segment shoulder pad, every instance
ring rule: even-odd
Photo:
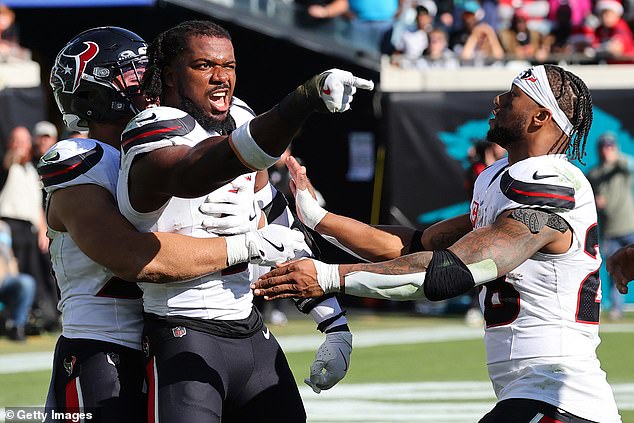
[[[40,159],[37,166],[38,173],[47,192],[64,187],[84,183],[95,183],[110,188],[111,183],[110,173],[115,175],[118,170],[118,151],[112,147],[91,139],[72,138],[60,141],[52,146]]]
[[[240,126],[251,119],[256,116],[255,112],[243,101],[236,97],[233,97],[230,109],[230,113],[234,120],[236,124],[236,126]]]
[[[163,106],[152,108],[145,110],[134,117],[127,125],[122,135],[122,142],[121,146],[124,153],[133,147],[139,145],[152,143],[179,136],[184,136],[193,131],[196,126],[196,120],[185,112],[175,108]]]
[[[567,161],[540,160],[540,158],[532,158],[521,161],[511,167],[501,176],[500,187],[504,195],[511,200],[521,204],[546,208],[555,208],[572,210],[575,206],[575,190],[574,175],[566,169]]]

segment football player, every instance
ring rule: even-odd
[[[57,343],[47,407],[55,411],[76,410],[91,412],[94,421],[138,422],[144,420],[145,403],[142,393],[144,373],[144,357],[141,351],[142,313],[141,292],[137,285],[126,281],[162,282],[189,279],[225,268],[227,260],[226,238],[199,239],[173,234],[140,233],[119,213],[115,200],[119,163],[120,136],[128,120],[146,106],[145,98],[140,95],[140,80],[147,64],[146,43],[137,35],[122,28],[104,27],[89,30],[73,38],[59,53],[51,73],[51,83],[56,101],[66,123],[72,130],[89,130],[89,139],[74,138],[58,142],[40,159],[38,169],[47,192],[47,220],[51,257],[61,296],[58,306],[63,315],[63,331]],[[291,257],[294,249],[304,245],[294,231],[279,227],[277,232],[286,234],[279,242],[287,251],[279,252],[264,242],[265,232],[253,232],[239,236],[242,244],[234,243],[244,261],[273,262]]]
[[[308,259],[287,264],[262,277],[254,286],[255,293],[272,299],[290,296],[309,297],[331,292],[344,292],[352,295],[402,300],[422,298],[441,300],[465,293],[476,285],[480,290],[480,302],[484,315],[488,370],[498,401],[493,410],[481,419],[481,423],[621,422],[612,392],[596,355],[601,294],[599,272],[602,259],[599,252],[596,209],[590,184],[581,171],[569,162],[569,158],[581,161],[585,153],[585,143],[592,121],[592,100],[584,81],[559,66],[543,65],[526,70],[513,80],[510,90],[495,97],[488,139],[505,148],[509,155],[486,168],[476,180],[470,214],[436,224],[422,234],[401,227],[390,230],[372,227],[328,212],[318,206],[306,188],[305,170],[290,158],[288,163],[294,175],[298,211],[307,225],[330,235],[370,260],[389,259],[410,252],[428,250],[376,264],[328,265]]]
[[[148,49],[149,65],[143,80],[143,91],[148,98],[159,101],[161,106],[141,112],[127,126],[122,138],[122,159],[117,196],[120,211],[141,231],[160,230],[207,238],[217,236],[210,227],[202,228],[199,221],[207,218],[203,204],[223,202],[238,206],[237,215],[256,220],[253,210],[256,173],[274,164],[304,121],[314,112],[342,112],[348,109],[356,88],[370,88],[372,84],[341,70],[331,70],[316,76],[295,90],[269,111],[255,118],[246,104],[233,96],[236,63],[231,38],[224,29],[208,21],[187,21],[159,35]],[[148,373],[150,421],[172,422],[187,421],[270,421],[305,422],[305,412],[294,380],[282,351],[252,304],[248,270],[241,250],[233,248],[243,235],[227,237],[228,267],[222,271],[182,283],[166,284],[143,284],[145,321],[144,339],[149,347]],[[325,330],[336,328],[341,335],[328,334],[325,351],[349,357],[351,338],[341,311],[328,308],[319,325]],[[326,367],[336,378],[314,379],[323,389],[328,388],[345,374]],[[214,217],[221,218],[228,210],[205,210]],[[271,238],[272,247],[283,250],[284,246]]]

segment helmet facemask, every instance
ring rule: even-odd
[[[73,130],[86,130],[91,122],[107,122],[126,121],[146,106],[140,92],[141,81],[147,62],[147,46],[143,40],[135,34],[123,29],[114,27],[104,27],[86,31],[73,39],[58,55],[51,73],[51,83],[58,106],[63,115],[65,123]]]

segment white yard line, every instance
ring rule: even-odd
[[[425,382],[419,383],[344,384],[338,385],[335,389],[316,395],[309,388],[299,387],[311,423],[330,422],[348,423],[359,422],[424,422],[451,423],[472,423],[478,420],[494,406],[495,398],[489,382]],[[612,386],[618,406],[620,410],[634,410],[634,384],[613,384]]]
[[[394,329],[384,329],[373,331],[354,331],[354,347],[359,348],[386,345],[394,345],[426,343],[478,339],[483,338],[483,328],[471,328],[459,325],[447,325],[446,326]],[[52,352],[30,352],[26,353],[0,354],[0,374],[47,370],[52,368]],[[278,341],[286,353],[316,350],[323,341],[323,335],[317,334],[313,335],[283,336],[277,337]],[[601,332],[634,332],[634,324],[606,324],[601,327]]]

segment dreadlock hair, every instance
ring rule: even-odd
[[[586,85],[579,77],[568,71],[558,66],[545,64],[544,66],[551,89],[559,106],[569,119],[573,126],[572,133],[569,140],[564,134],[553,147],[550,152],[565,152],[571,160],[577,160],[584,165],[583,158],[586,154],[585,150],[588,134],[593,120],[592,101],[591,95]]]
[[[147,51],[148,57],[148,65],[145,71],[142,82],[142,90],[148,99],[153,100],[160,99],[163,93],[163,69],[170,64],[182,53],[189,48],[187,44],[189,39],[194,36],[200,36],[222,38],[227,39],[231,41],[231,37],[227,30],[216,24],[210,21],[196,20],[189,20],[181,23],[159,34],[149,46]]]

